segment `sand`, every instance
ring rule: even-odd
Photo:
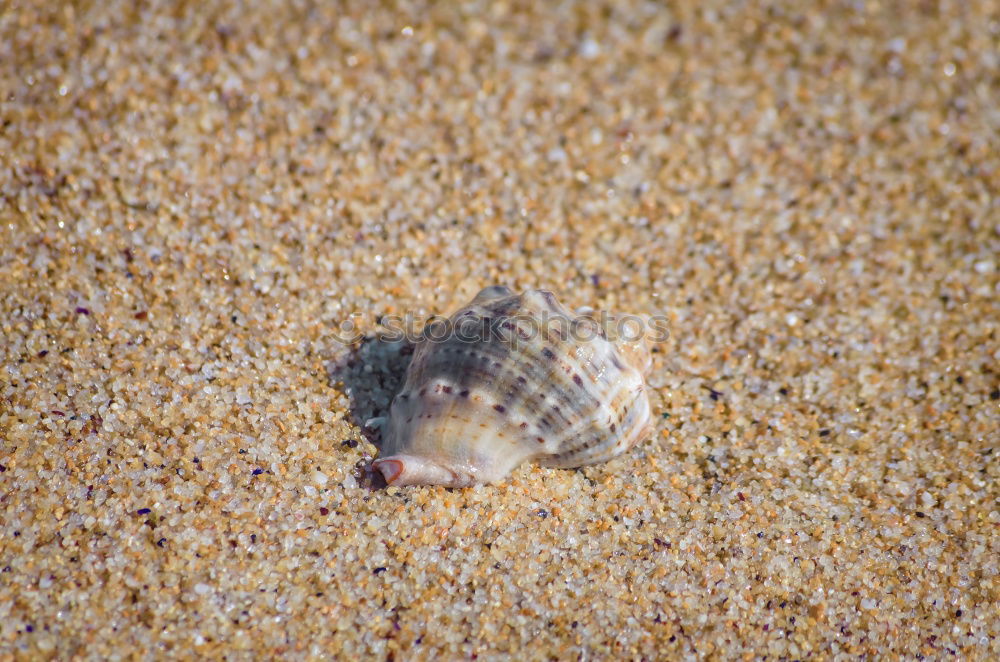
[[[689,2],[667,9],[651,3],[435,3],[375,9],[364,3],[61,3],[36,1],[5,4],[0,21],[0,659],[882,659],[985,660],[1000,657],[1000,330],[1000,10],[995,2]],[[381,487],[366,470],[379,447],[359,424],[384,410],[405,371],[408,347],[371,340],[383,315],[449,314],[481,287],[551,288],[565,304],[669,317],[671,338],[659,346],[650,382],[657,423],[654,436],[608,464],[572,471],[523,466],[501,485],[462,490]],[[348,320],[369,339],[344,345],[337,339]]]

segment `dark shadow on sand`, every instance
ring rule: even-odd
[[[380,429],[365,427],[366,422],[374,418],[388,416],[391,402],[396,393],[402,388],[406,371],[412,357],[414,345],[406,341],[389,341],[373,336],[364,339],[340,358],[331,362],[328,367],[328,376],[331,384],[342,389],[349,399],[348,420],[359,428],[370,442],[381,448]],[[386,486],[382,474],[371,469],[371,462],[360,462],[355,473],[359,485],[371,489],[380,489]]]

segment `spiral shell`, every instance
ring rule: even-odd
[[[432,328],[417,345],[401,392],[394,398],[387,421],[383,423],[382,457],[373,463],[390,485],[430,484],[457,487],[499,481],[523,461],[532,460],[549,467],[576,467],[605,461],[628,449],[651,432],[651,413],[644,377],[651,360],[644,340],[609,340],[604,329],[591,319],[571,315],[549,291],[537,290],[516,294],[504,286],[487,287],[436,332]]]

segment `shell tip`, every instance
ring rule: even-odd
[[[409,454],[398,454],[374,460],[373,467],[382,473],[388,485],[393,486],[424,485],[436,485],[448,487],[465,487],[476,483],[476,478],[471,472],[459,470],[452,466],[443,464],[431,459]]]
[[[374,461],[374,468],[381,472],[387,484],[391,486],[405,471],[405,465],[400,459],[392,458],[387,458]]]

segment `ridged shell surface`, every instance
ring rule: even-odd
[[[448,324],[426,333],[415,349],[402,390],[395,397],[383,429],[382,457],[374,463],[391,485],[432,484],[456,487],[499,481],[522,462],[532,460],[549,467],[576,467],[605,461],[623,452],[648,434],[653,426],[644,375],[651,361],[643,341],[612,341],[598,324],[570,314],[550,292],[538,290],[517,294],[500,285],[483,289],[472,302],[451,316]]]

